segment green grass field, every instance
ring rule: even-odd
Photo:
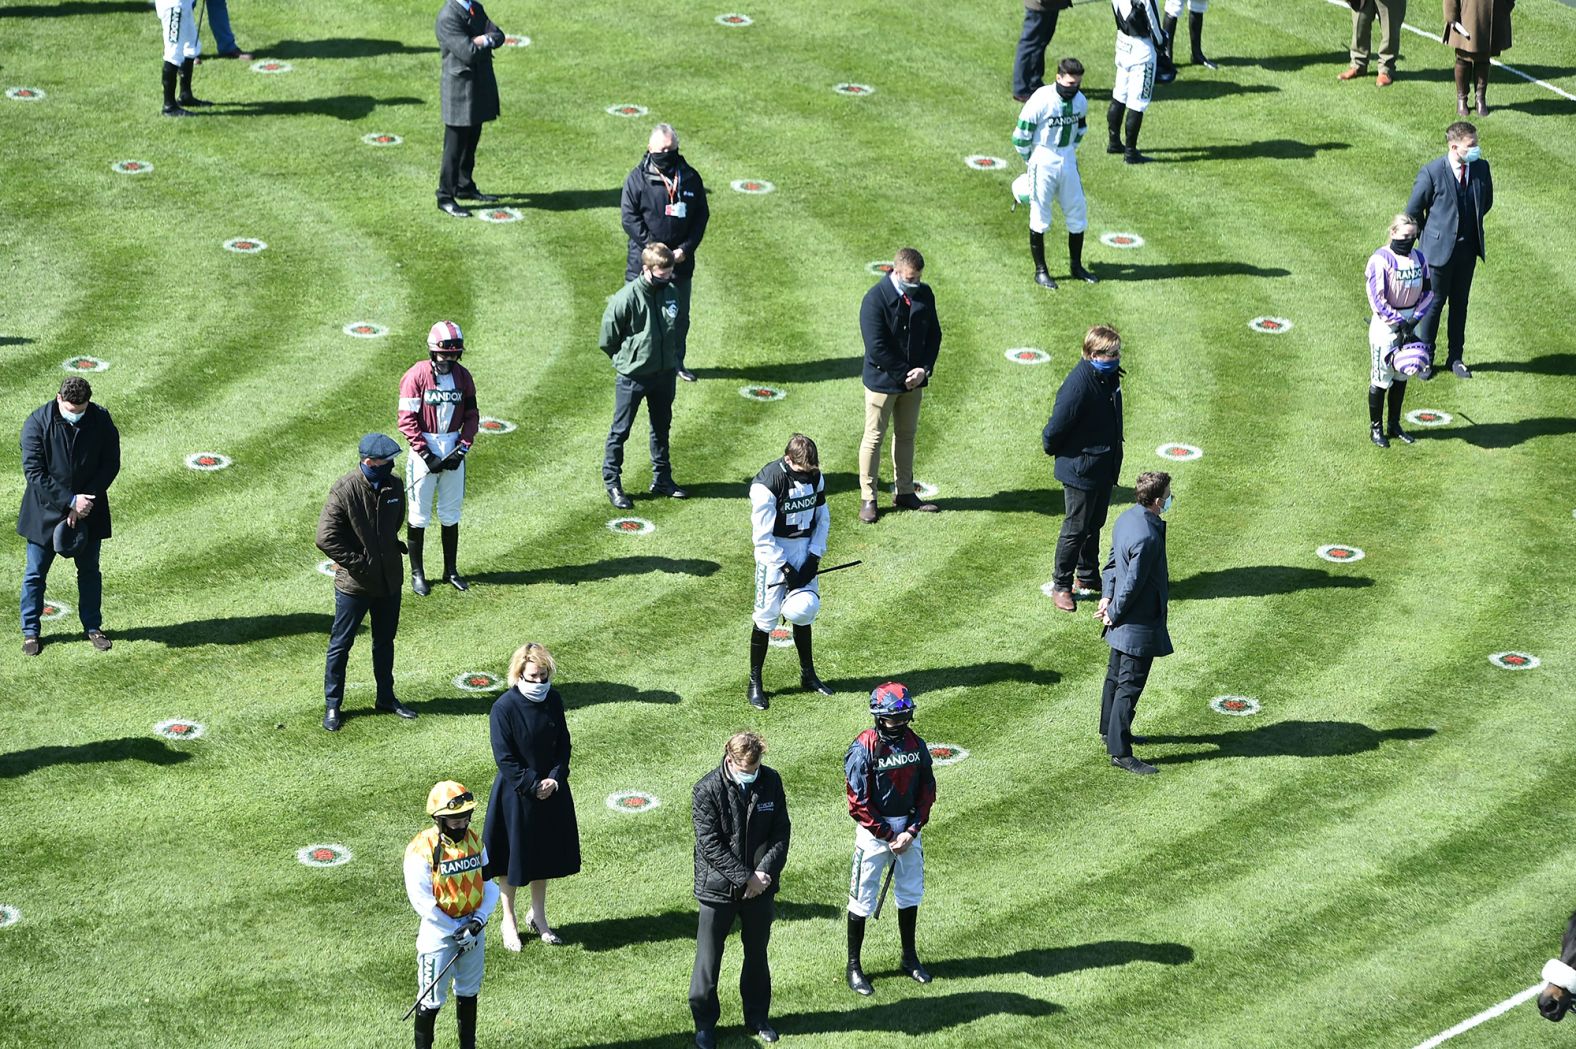
[[[1568,889],[1576,258],[1569,249],[1576,102],[1499,71],[1480,127],[1497,199],[1468,331],[1472,381],[1413,383],[1407,406],[1454,417],[1384,453],[1366,441],[1366,260],[1454,118],[1448,52],[1412,33],[1395,87],[1337,83],[1350,20],[1318,0],[1221,0],[1208,16],[1219,70],[1183,68],[1157,96],[1142,143],[1159,163],[1132,170],[1100,140],[1111,78],[1111,16],[1091,1],[1064,16],[1052,53],[1081,56],[1095,122],[1081,159],[1090,204],[1089,260],[1106,280],[1039,290],[1009,202],[1013,4],[495,1],[499,24],[532,42],[497,56],[504,115],[483,137],[476,178],[523,217],[455,222],[433,208],[440,130],[432,0],[235,0],[241,44],[294,68],[265,76],[227,61],[200,67],[197,92],[225,105],[194,121],[158,117],[158,23],[138,0],[0,3],[0,80],[46,96],[0,103],[0,419],[15,432],[77,354],[111,363],[90,378],[123,432],[101,656],[81,640],[74,614],[46,625],[43,656],[2,649],[0,1047],[408,1046],[415,925],[399,862],[430,785],[452,776],[485,793],[493,775],[483,694],[453,679],[489,670],[527,638],[554,648],[576,743],[573,778],[586,871],[552,889],[552,918],[570,946],[489,947],[482,1006],[483,1045],[576,1047],[681,1045],[690,1036],[685,998],[693,953],[689,790],[740,727],[763,730],[796,824],[772,955],[785,1044],[1407,1048],[1531,984],[1575,903]],[[479,439],[465,508],[461,562],[476,586],[405,601],[397,658],[401,697],[422,717],[353,717],[336,737],[318,727],[331,583],[316,571],[313,528],[329,486],[367,430],[393,431],[398,378],[439,317],[457,320],[486,414],[518,425]],[[1125,337],[1125,478],[1164,465],[1155,449],[1182,441],[1205,451],[1170,468],[1175,656],[1158,662],[1137,719],[1162,774],[1150,780],[1109,769],[1094,730],[1106,649],[1087,617],[1056,614],[1042,592],[1062,501],[1038,433],[1084,330],[1110,323]],[[673,451],[683,503],[645,498],[643,428],[625,479],[652,534],[614,535],[598,474],[611,399],[609,365],[595,347],[604,297],[619,287],[618,190],[652,124],[676,125],[710,186],[689,360],[703,380],[678,392]],[[858,1001],[841,983],[850,824],[840,763],[867,693],[897,677],[916,691],[922,735],[972,752],[939,770],[920,946],[937,977],[927,988],[898,975],[895,921],[874,926],[865,949],[878,997]],[[829,579],[816,633],[830,700],[780,690],[763,716],[743,703],[751,565],[744,482],[803,429],[833,481],[831,554],[865,565]],[[858,297],[902,244],[925,251],[947,340],[923,411],[917,470],[946,512],[857,524]],[[1505,60],[1576,93],[1576,10],[1522,0]],[[1567,1045],[1528,1005],[1460,1037],[1451,1047]],[[735,940],[723,971],[725,1045],[740,1046]],[[365,635],[352,656],[352,713],[371,707]],[[152,726],[178,716],[206,726],[202,739],[168,742]],[[312,869],[298,848],[340,843],[349,865]],[[21,493],[14,440],[0,451],[4,504]],[[796,683],[792,651],[772,651],[769,690]],[[660,807],[612,811],[614,791],[647,790]],[[75,608],[70,567],[56,565],[49,596]],[[1239,693],[1257,716],[1225,718],[1210,699]],[[20,586],[22,542],[6,543],[7,592]],[[1509,674],[1488,661],[1520,650],[1543,660]],[[1314,551],[1339,542],[1367,553],[1330,565]],[[218,452],[229,469],[188,470],[191,453]],[[1043,347],[1051,362],[1010,363],[1010,347]],[[753,382],[787,391],[769,404],[739,396]],[[1047,239],[1053,274],[1065,273],[1060,225]],[[1250,331],[1261,315],[1292,320],[1279,336]],[[381,340],[342,334],[356,320],[389,329]],[[1101,245],[1107,230],[1141,234],[1126,251]],[[771,195],[741,195],[731,180],[765,179]],[[256,256],[223,251],[231,238],[268,245]]]

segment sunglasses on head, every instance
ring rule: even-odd
[[[444,811],[457,809],[473,802],[475,797],[471,791],[466,791],[457,795],[450,799],[440,808],[440,812]]]

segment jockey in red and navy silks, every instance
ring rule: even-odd
[[[872,835],[884,841],[890,841],[904,829],[917,835],[927,822],[936,797],[936,787],[931,758],[927,745],[909,728],[905,727],[896,742],[883,739],[878,729],[873,727],[862,731],[850,747],[845,760],[849,814]],[[892,821],[902,818],[902,825],[894,831]]]

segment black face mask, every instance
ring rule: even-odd
[[[896,742],[902,739],[911,724],[911,720],[895,726],[890,727],[878,720],[876,725],[879,736],[886,742]]]
[[[457,829],[453,828],[445,821],[439,820],[440,832],[443,836],[456,843],[460,843],[464,841],[469,827],[469,820],[466,820],[465,824]]]
[[[658,289],[665,288],[672,284],[674,278],[672,276],[664,277],[660,277],[653,273],[648,275],[647,279],[651,286]]]
[[[814,486],[820,478],[820,472],[818,468],[810,468],[802,471],[790,466],[789,471],[794,480],[800,483]]]
[[[443,360],[434,355],[431,359],[434,371],[438,375],[446,375],[450,373],[453,365],[453,361]]]
[[[1058,95],[1063,99],[1067,101],[1071,101],[1080,89],[1078,85],[1065,85],[1058,82],[1055,85],[1055,89]]]
[[[665,174],[671,174],[676,170],[679,160],[679,153],[675,150],[658,153],[652,153],[648,154],[654,167]]]
[[[360,468],[364,476],[374,485],[378,485],[391,478],[393,470],[393,462],[375,466],[362,463]]]
[[[1410,255],[1416,242],[1416,238],[1408,238],[1406,239],[1391,239],[1389,246],[1393,253],[1400,257],[1404,258]]]

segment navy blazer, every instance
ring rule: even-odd
[[[1052,413],[1042,432],[1042,446],[1046,454],[1055,457],[1054,476],[1065,486],[1083,489],[1109,488],[1115,483],[1123,459],[1122,401],[1119,375],[1113,374],[1107,379],[1086,358],[1082,358],[1070,371],[1058,391]]]
[[[1426,164],[1420,169],[1405,211],[1423,224],[1418,244],[1430,268],[1448,264],[1455,250],[1459,220],[1457,201],[1457,185],[1447,157],[1442,156]],[[1490,165],[1481,159],[1468,164],[1468,190],[1477,204],[1477,256],[1486,261],[1482,221],[1493,204],[1493,188]]]
[[[904,342],[897,334],[903,298],[888,275],[884,277],[864,295],[860,312],[860,323],[865,349],[863,384],[869,391],[881,393],[901,393],[907,390],[904,381],[908,371],[916,367],[925,369],[927,375],[917,388],[925,386],[937,360],[942,334],[936,315],[934,294],[929,285],[922,282],[909,296],[911,301],[908,339]]]
[[[1112,531],[1112,552],[1102,573],[1102,596],[1110,602],[1105,610],[1111,622],[1105,638],[1111,648],[1133,656],[1154,657],[1169,655],[1174,651],[1167,628],[1167,610],[1169,595],[1169,579],[1165,545],[1166,524],[1161,516],[1135,504],[1117,518]]]

